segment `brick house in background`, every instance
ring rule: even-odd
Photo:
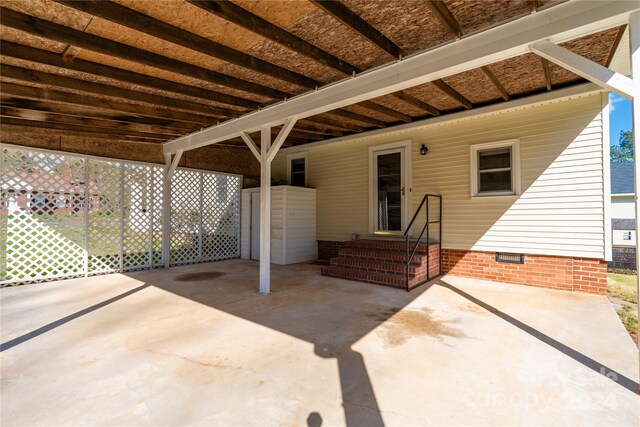
[[[612,261],[608,263],[610,268],[635,269],[636,265],[635,215],[634,208],[634,162],[622,162],[620,163],[611,163],[611,195],[612,247]]]

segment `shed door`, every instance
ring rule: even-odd
[[[250,255],[251,259],[256,260],[260,260],[260,208],[261,196],[259,191],[251,193],[251,250]]]

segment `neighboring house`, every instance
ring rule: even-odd
[[[608,94],[592,88],[589,92],[560,97],[540,95],[511,108],[489,110],[484,114],[459,113],[446,118],[402,125],[390,130],[380,130],[282,150],[273,162],[273,177],[295,184],[304,182],[317,190],[317,234],[319,258],[334,259],[324,272],[334,276],[401,286],[403,280],[393,275],[391,263],[385,263],[385,249],[404,247],[402,235],[425,194],[442,195],[442,272],[507,282],[601,293],[606,289],[606,261],[610,256],[610,235],[605,188],[609,186],[608,121]],[[438,263],[438,224],[431,226],[432,263]],[[417,238],[425,223],[425,214],[422,210],[412,228],[412,236]],[[438,207],[435,199],[430,201],[430,221],[438,221]]]
[[[610,268],[636,269],[636,247],[634,197],[634,166],[633,162],[621,162],[619,163],[611,163],[611,203],[612,233],[612,261],[608,263]]]

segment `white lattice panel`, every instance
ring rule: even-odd
[[[151,180],[151,167],[137,164],[124,164],[124,171],[123,242],[123,270],[135,270],[151,267],[151,199],[152,195]]]
[[[0,151],[1,178],[0,243],[0,284],[29,283],[92,274],[148,268],[162,263],[162,187],[163,167],[15,148],[2,147]]]
[[[186,170],[178,170],[173,178],[172,189],[171,264],[175,265],[235,258],[239,257],[239,234],[240,196],[241,184],[240,177],[210,172]]]
[[[201,183],[202,173],[197,171],[179,169],[175,173],[172,180],[171,203],[171,254],[170,259],[172,264],[176,265],[196,262],[200,261],[200,243]]]
[[[89,205],[87,233],[88,271],[94,273],[104,273],[122,270],[121,255],[121,212],[123,203],[121,197],[122,177],[122,162],[90,159],[88,163],[88,190]]]
[[[84,224],[85,218],[83,205],[85,181],[84,159],[76,157],[22,150],[11,150],[2,148],[1,152],[2,176],[2,248],[2,281],[26,283],[84,274],[85,268],[84,243]]]
[[[219,174],[213,174],[203,173],[203,182],[204,196],[202,210],[202,259],[210,261],[235,258],[239,256],[239,209],[240,181],[239,177]]]

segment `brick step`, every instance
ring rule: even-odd
[[[345,242],[345,247],[354,248],[371,249],[391,251],[406,251],[406,244],[405,240],[365,240],[353,240]],[[419,243],[418,252],[426,253],[427,247],[427,243]],[[411,251],[416,242],[414,241],[410,241],[410,249]],[[433,243],[429,246],[436,246],[438,245]]]
[[[339,257],[331,259],[330,265],[340,267],[376,272],[396,274],[405,274],[407,266],[405,262],[383,262],[378,259],[350,257]],[[424,274],[426,270],[426,263],[422,265],[412,263],[409,269],[410,278],[420,273]]]
[[[384,285],[404,289],[406,277],[402,274],[393,274],[346,268],[330,265],[330,266],[322,268],[322,274],[333,277],[351,280]],[[411,278],[410,276],[409,285],[410,288],[419,284],[425,280],[424,274]]]
[[[397,251],[381,250],[349,247],[345,247],[340,249],[338,255],[340,257],[349,257],[353,258],[374,260],[382,262],[391,262],[406,263],[406,251]],[[412,260],[412,264],[421,265],[426,265],[427,258],[426,253],[416,252]]]

